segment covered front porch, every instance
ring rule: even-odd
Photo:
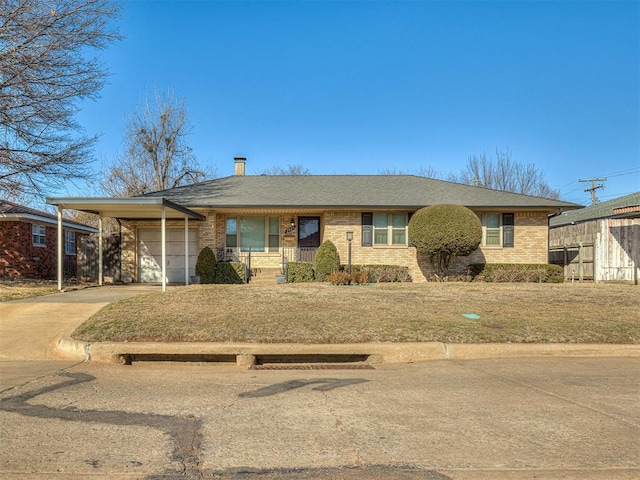
[[[271,211],[252,211],[216,211],[215,234],[213,250],[218,261],[235,261],[242,262],[253,268],[281,268],[289,262],[314,262],[316,252],[322,240],[323,216],[321,212]]]

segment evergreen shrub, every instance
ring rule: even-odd
[[[289,283],[314,282],[314,277],[313,264],[309,262],[288,262],[286,270],[286,281]]]
[[[207,246],[202,249],[199,254],[197,260],[195,270],[196,275],[200,276],[200,283],[205,284],[209,284],[214,283],[215,271],[217,262],[214,254],[211,248]]]
[[[318,281],[326,281],[329,274],[340,270],[340,257],[336,246],[330,240],[326,240],[317,250],[315,261],[315,279]]]
[[[419,210],[412,216],[408,226],[409,241],[414,245],[419,253],[427,256],[440,278],[444,278],[450,264],[452,257],[469,255],[478,248],[482,239],[482,227],[478,216],[468,208],[461,205],[444,204],[426,207]]]
[[[564,272],[562,267],[558,265],[546,264],[471,264],[469,267],[469,273],[473,281],[500,282],[525,282],[548,283],[562,283],[564,280]]]
[[[246,283],[246,264],[242,262],[219,262],[216,267],[215,274],[215,284],[241,284]]]

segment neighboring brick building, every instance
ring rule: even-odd
[[[211,247],[219,259],[246,259],[250,250],[252,268],[278,268],[284,260],[312,260],[319,244],[330,239],[337,247],[343,263],[347,261],[348,249],[347,232],[352,232],[352,263],[398,265],[408,267],[414,281],[424,281],[430,274],[428,262],[417,255],[416,249],[409,244],[407,226],[411,215],[422,207],[439,204],[457,204],[466,206],[478,214],[483,227],[482,245],[467,258],[457,259],[456,268],[463,274],[469,263],[547,263],[548,247],[548,216],[581,207],[577,204],[408,175],[345,175],[245,176],[245,159],[237,158],[236,175],[125,199],[60,198],[49,200],[54,205],[100,212],[104,216],[114,216],[122,220],[122,275],[139,282],[161,282],[161,230],[158,209],[153,217],[142,208],[152,208],[145,202],[156,201],[156,207],[167,204],[166,240],[165,247],[167,266],[165,281],[184,282],[186,276],[193,275],[197,254],[205,246]],[[189,239],[185,250],[185,229]]]
[[[57,239],[57,220],[56,216],[4,200],[0,200],[0,278],[51,279],[56,279]],[[64,220],[63,225],[64,255],[64,264],[65,274],[67,278],[76,276],[77,266],[77,254],[82,236],[95,233],[96,229],[80,223]]]

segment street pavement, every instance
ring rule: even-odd
[[[126,366],[60,358],[55,346],[58,339],[108,302],[158,287],[110,287],[0,304],[0,479],[32,480],[49,479],[233,480],[312,479],[326,480],[403,479],[464,480],[552,480],[624,480],[640,478],[640,358],[516,358],[438,361],[408,364],[380,364],[368,369],[251,370],[231,364],[138,362]]]
[[[0,478],[13,479],[262,479],[417,479],[456,480],[487,479],[544,479],[599,480],[640,478],[640,360],[635,358],[552,359],[548,358],[429,362],[405,365],[382,365],[366,370],[253,370],[222,364],[135,363],[130,366],[84,363],[0,393]]]

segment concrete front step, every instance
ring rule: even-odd
[[[249,283],[253,285],[273,285],[277,283],[276,276],[281,274],[281,270],[278,268],[258,268],[253,270],[253,274]]]

